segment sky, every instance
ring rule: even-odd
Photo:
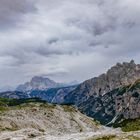
[[[0,0],[0,87],[6,85],[10,85],[14,86],[29,80],[34,75],[48,77],[59,82],[67,82],[75,80],[80,81],[80,82],[98,75],[104,72],[113,65],[118,62],[129,61],[133,58],[136,63],[140,63],[140,0]]]

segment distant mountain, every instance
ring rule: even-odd
[[[0,92],[13,91],[15,90],[15,88],[7,85],[8,86],[4,86],[0,88]]]
[[[22,85],[19,85],[16,89],[16,91],[27,92],[27,91],[36,90],[45,90],[49,88],[52,88],[57,87],[61,84],[54,82],[56,81],[50,80],[52,79],[36,76],[32,78],[31,81],[26,83]]]
[[[139,81],[138,84],[137,89],[133,88],[131,88],[131,84],[132,86],[139,78],[140,80],[140,65],[138,64],[134,64],[136,63],[132,60],[130,63],[126,62],[122,63],[118,63],[110,69],[106,72],[108,73],[103,74],[98,77],[93,78],[86,81],[77,86],[77,88],[68,94],[65,98],[65,103],[72,103],[76,105],[79,109],[80,111],[85,113],[89,116],[94,118],[98,120],[103,124],[107,124],[114,121],[120,117],[121,115],[126,118],[135,118],[140,117],[140,99],[139,94],[140,96],[140,92]],[[124,95],[120,95],[120,89],[122,94]],[[128,90],[124,90],[126,89],[128,85]]]
[[[77,82],[63,83],[57,83],[52,80],[48,78],[45,78],[36,76],[32,78],[30,82],[24,83],[26,84],[20,85],[18,86],[15,92],[10,92],[0,93],[1,98],[2,97],[6,97],[23,98],[27,98],[38,97],[49,102],[50,103],[54,103],[63,104],[64,102],[64,97],[70,92],[74,90],[74,89],[78,86],[73,84],[77,83]]]

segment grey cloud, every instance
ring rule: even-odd
[[[13,28],[13,26],[14,26],[20,21],[21,21],[25,13],[26,14],[31,12],[35,12],[36,10],[36,9],[33,2],[26,0],[0,0],[0,28],[1,30],[9,28]]]
[[[70,81],[76,79],[81,81],[94,76],[103,72],[110,66],[118,61],[128,61],[133,58],[138,62],[140,48],[139,46],[140,42],[139,38],[140,30],[140,15],[138,14],[140,11],[140,4],[138,4],[137,0],[78,0],[32,0],[29,1],[25,0],[14,0],[13,4],[10,0],[1,0],[0,3],[0,14],[0,28],[10,27],[19,23],[20,20],[20,26],[10,31],[6,28],[4,33],[0,33],[0,39],[1,43],[0,48],[0,55],[4,58],[0,64],[0,67],[10,66],[11,69],[14,68],[17,73],[18,70],[19,75],[30,76],[37,74],[42,75],[47,75],[55,79],[64,81],[69,80]],[[9,62],[6,64],[7,56]],[[14,72],[12,69],[11,71],[12,75]],[[18,77],[16,81],[19,81]]]

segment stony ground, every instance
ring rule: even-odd
[[[89,131],[82,132],[62,134],[55,135],[51,134],[47,134],[46,132],[43,133],[38,131],[34,129],[23,129],[11,132],[9,131],[2,132],[0,135],[0,139],[3,140],[26,140],[30,139],[35,140],[87,140],[89,137],[89,139],[94,136],[95,138],[95,136],[104,135],[107,133],[111,135],[111,134],[115,134],[117,132],[116,130],[112,130],[107,128],[105,130],[104,128],[99,131],[98,129],[96,132],[91,131],[87,132]]]
[[[140,131],[134,132],[124,133],[117,130],[112,129],[112,130],[107,128],[106,130],[102,130],[95,132],[81,132],[70,134],[58,135],[54,136],[49,134],[42,133],[34,129],[22,129],[17,131],[11,132],[10,131],[4,132],[0,134],[0,139],[3,140],[140,140]]]
[[[9,107],[5,108],[0,111],[0,140],[17,139],[17,140],[24,139],[32,139],[38,137],[42,137],[39,139],[54,139],[50,137],[54,136],[56,137],[58,136],[71,134],[76,133],[80,134],[90,132],[95,132],[100,129],[102,129],[102,127],[92,119],[84,115],[74,108],[75,107],[69,106],[63,105],[63,106],[44,103],[27,103],[29,104],[24,104],[17,106]]]
[[[127,133],[123,133],[120,129],[114,129],[106,127],[104,127],[100,125],[92,119],[82,114],[73,107],[64,105],[64,106],[40,103],[27,103],[29,104],[24,104],[17,106],[5,108],[0,111],[0,140],[140,140],[140,131]]]

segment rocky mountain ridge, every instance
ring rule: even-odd
[[[74,90],[68,94],[65,98],[65,102],[68,103],[72,103],[76,105],[82,112],[87,114],[89,116],[94,118],[98,120],[104,124],[108,124],[112,121],[116,121],[121,115],[125,118],[135,118],[140,117],[139,102],[140,87],[138,86],[137,89],[132,89],[128,92],[125,93],[127,94],[119,95],[120,91],[118,90],[125,88],[130,85],[134,85],[134,83],[138,83],[136,85],[139,85],[140,73],[140,65],[138,64],[134,64],[136,63],[132,60],[130,63],[126,62],[122,63],[118,63],[110,69],[108,70],[106,74],[103,74],[98,77],[93,78],[86,81],[81,84]],[[137,97],[135,98],[133,97],[135,93],[137,93]],[[127,110],[122,110],[125,108]],[[124,112],[125,113],[120,113],[120,112]],[[128,110],[128,106],[130,107]]]
[[[72,96],[76,95],[77,97],[76,100],[81,100],[81,98],[80,94],[83,95],[83,98],[85,98],[84,95],[87,98],[95,94],[95,96],[101,96],[110,91],[116,88],[133,83],[136,80],[140,78],[140,64],[135,64],[135,63],[132,59],[130,63],[128,62],[118,63],[110,69],[104,74],[100,75],[99,77],[95,77],[91,79],[87,80],[79,85],[76,89],[76,90],[80,92],[76,93],[78,94],[72,93],[69,95]],[[80,99],[77,98],[80,97]],[[77,96],[78,95],[79,93],[79,96]]]

